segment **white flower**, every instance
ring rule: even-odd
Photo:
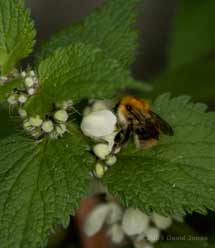
[[[107,204],[100,204],[100,205],[93,209],[87,218],[84,227],[84,231],[87,236],[92,236],[99,232],[104,224],[109,212],[109,208]]]
[[[151,242],[152,243],[154,243],[158,241],[160,236],[160,232],[159,229],[158,229],[154,227],[152,227],[148,228],[146,231],[145,229],[145,233],[147,240]]]
[[[120,225],[119,224],[115,224],[113,225],[112,225],[108,231],[108,234],[111,239],[113,242],[114,243],[118,244],[122,242],[124,238],[124,233]]]
[[[72,100],[66,100],[68,101],[64,101],[62,105],[62,108],[65,110],[71,110],[72,109],[74,104]]]
[[[44,121],[42,125],[42,129],[45,133],[49,133],[53,131],[54,127],[53,122],[49,120],[48,121]]]
[[[149,217],[138,209],[137,209],[130,208],[126,210],[122,221],[122,227],[124,231],[127,235],[136,235],[140,234],[145,231],[148,227],[149,223]]]
[[[30,76],[33,77],[35,76],[35,73],[32,69],[29,73]]]
[[[17,96],[15,95],[10,95],[7,100],[10,105],[16,105],[18,103]]]
[[[56,121],[62,122],[66,122],[67,121],[69,117],[67,112],[64,110],[57,110],[59,111],[55,112],[54,117]]]
[[[38,114],[37,116],[33,117],[30,118],[29,121],[30,124],[35,127],[40,127],[41,126],[43,121],[42,120]]]
[[[96,145],[93,147],[93,150],[96,156],[101,159],[104,160],[110,152],[109,146],[110,145],[101,143]]]
[[[103,177],[105,172],[105,168],[103,164],[104,163],[98,162],[97,162],[95,166],[95,174],[98,178],[102,178]]]
[[[27,100],[27,96],[23,94],[22,94],[18,97],[18,101],[22,104],[26,102]]]
[[[37,128],[36,128],[31,131],[31,135],[36,138],[40,137],[42,133],[41,129]]]
[[[34,82],[32,78],[31,77],[27,77],[25,80],[25,86],[29,88],[33,86],[34,84]]]
[[[66,125],[65,124],[61,124],[56,127],[56,131],[59,136],[62,136],[67,130]]]
[[[105,162],[108,166],[110,166],[114,165],[117,161],[117,157],[114,155],[110,155],[112,156],[109,156]]]
[[[21,73],[21,77],[24,78],[25,78],[27,74],[25,73],[27,72],[23,71]]]
[[[155,224],[159,229],[164,230],[170,227],[172,223],[172,219],[170,217],[166,217],[159,215],[155,213],[153,213],[152,218],[152,219]]]
[[[27,117],[27,113],[24,109],[20,108],[19,107],[18,112],[20,117],[22,118],[26,118]]]
[[[0,76],[0,83],[2,84],[7,83],[5,82],[9,79],[8,78],[7,76]]]
[[[99,111],[93,112],[92,113],[84,117],[81,124],[81,129],[83,133],[87,136],[91,137],[100,138],[107,135],[111,134],[114,131],[117,120],[116,116],[109,110],[103,110]]]
[[[23,127],[25,130],[30,132],[31,131],[34,129],[30,123],[29,120],[25,120],[23,124]]]
[[[110,211],[107,221],[108,224],[113,224],[121,220],[123,215],[123,212],[121,207],[117,204],[113,202],[109,202],[111,203],[108,203],[108,205],[110,209]]]
[[[101,100],[97,100],[97,102],[96,100],[92,106],[91,111],[94,112],[102,110],[104,110],[108,109],[106,102],[107,101]]]
[[[27,91],[29,95],[34,95],[36,91],[35,88],[29,88]]]

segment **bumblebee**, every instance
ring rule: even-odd
[[[130,136],[133,135],[137,147],[141,149],[146,149],[150,148],[156,144],[159,138],[161,132],[166,135],[173,136],[174,132],[171,126],[157,114],[151,110],[149,103],[142,99],[132,96],[124,96],[119,102],[116,106],[116,109],[118,121],[118,125],[120,130],[116,136],[114,141],[113,152],[125,145],[128,141]]]

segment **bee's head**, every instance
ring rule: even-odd
[[[136,109],[137,111],[144,112],[148,112],[150,108],[149,104],[145,101],[141,99],[137,98],[133,96],[126,96],[122,98],[118,105],[118,109],[122,112],[124,113],[133,110],[131,109]]]

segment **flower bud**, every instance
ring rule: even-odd
[[[29,96],[30,94],[30,96],[35,94],[36,90],[34,88],[30,88],[27,90],[28,94]]]
[[[69,101],[64,101],[62,107],[64,110],[71,110],[72,109],[74,104],[72,100],[67,100]]]
[[[110,209],[110,211],[107,221],[108,224],[113,224],[121,220],[122,218],[123,213],[122,209],[118,204],[114,202],[110,202],[109,204],[108,202],[108,205]]]
[[[57,134],[62,137],[63,135],[67,130],[66,125],[65,124],[61,124],[57,126],[56,129]]]
[[[8,78],[7,76],[0,76],[0,83],[2,84],[7,83],[5,82],[9,79]]]
[[[104,176],[105,170],[104,166],[101,162],[97,162],[95,166],[95,174],[98,178],[102,178]]]
[[[87,236],[92,236],[99,232],[104,224],[109,212],[109,208],[107,204],[100,204],[95,208],[93,209],[87,218],[84,227],[84,231]]]
[[[22,118],[26,118],[27,117],[27,113],[24,109],[20,108],[19,107],[18,112],[19,116]]]
[[[110,134],[114,131],[117,120],[116,116],[109,110],[100,110],[102,111],[93,112],[90,114],[84,117],[81,124],[81,129],[82,131],[86,136],[93,137],[97,138],[105,136]]]
[[[94,112],[102,110],[106,110],[107,108],[107,106],[104,100],[99,100],[95,101],[93,105],[92,104],[92,108],[91,111]]]
[[[33,86],[34,84],[34,82],[32,78],[31,77],[27,77],[25,80],[25,86],[29,88]]]
[[[119,224],[116,224],[112,225],[108,231],[108,235],[112,241],[113,243],[118,244],[122,242],[124,238],[124,233],[120,225]]]
[[[32,69],[29,73],[30,76],[33,77],[35,76],[35,73]]]
[[[138,209],[137,209],[130,208],[125,211],[122,222],[122,227],[124,231],[127,235],[137,235],[143,232],[148,228],[149,222],[149,217]]]
[[[104,160],[106,157],[110,152],[109,146],[106,144],[101,144],[103,143],[99,144],[98,144],[94,146],[93,150],[96,156],[99,158]]]
[[[42,125],[42,130],[46,133],[51,133],[53,131],[54,127],[53,122],[49,120],[50,121],[44,121]]]
[[[114,165],[117,161],[117,157],[114,155],[110,155],[112,156],[109,156],[105,162],[108,166],[110,166]]]
[[[24,131],[25,130],[29,132],[33,130],[34,129],[30,123],[29,120],[25,120],[23,124]]]
[[[31,135],[35,138],[37,138],[41,136],[42,134],[42,132],[40,128],[36,128],[31,131]]]
[[[153,213],[152,218],[152,219],[155,224],[159,229],[164,230],[170,227],[172,223],[172,219],[170,217],[166,217],[159,215],[155,213]]]
[[[38,114],[36,117],[31,117],[29,120],[30,124],[35,127],[40,127],[41,126],[43,121],[42,120]]]
[[[57,110],[59,111],[55,112],[54,117],[56,121],[62,122],[66,122],[67,121],[69,117],[67,112],[64,110]]]
[[[7,100],[10,105],[16,105],[18,103],[17,96],[15,95],[10,95]]]
[[[21,73],[21,77],[24,78],[25,78],[27,74],[25,73],[27,72],[23,71]]]
[[[27,101],[27,96],[23,94],[21,94],[18,98],[19,103],[23,104],[24,103]]]

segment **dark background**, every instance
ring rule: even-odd
[[[138,52],[136,61],[132,69],[135,77],[139,79],[145,79],[158,73],[165,63],[165,52],[168,45],[169,35],[171,31],[171,21],[173,17],[177,12],[178,0],[144,0],[143,4],[139,5],[139,17],[137,22],[137,26],[140,31],[140,47]],[[37,45],[39,46],[43,40],[48,39],[53,34],[65,27],[79,20],[87,15],[96,7],[101,5],[105,0],[26,0],[26,6],[30,8],[32,13],[32,16],[35,21],[38,34]]]

